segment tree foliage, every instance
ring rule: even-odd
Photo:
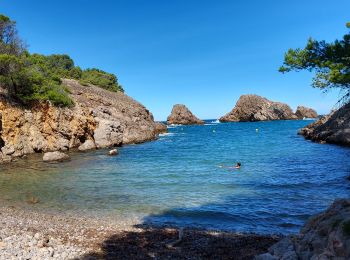
[[[25,49],[24,43],[23,42],[19,37],[16,28],[16,22],[11,20],[6,16],[0,14],[0,53],[8,54],[13,55],[18,55],[22,53]]]
[[[348,101],[350,96],[350,33],[344,35],[342,39],[329,43],[322,41],[313,40],[312,38],[309,39],[304,49],[289,49],[285,55],[284,60],[284,64],[280,67],[279,71],[283,73],[291,71],[308,70],[316,73],[313,79],[312,86],[318,88],[322,88],[325,92],[331,88],[338,88],[344,91],[344,95],[342,100]],[[350,28],[350,23],[347,23],[347,27]]]
[[[97,85],[103,88],[114,92],[123,91],[124,91],[121,85],[118,84],[117,77],[113,74],[111,74],[95,68],[83,70],[80,82],[81,84],[86,85],[90,84]]]
[[[79,67],[75,65],[73,60],[67,55],[63,55],[55,54],[51,55],[31,54],[26,50],[22,41],[18,36],[16,28],[16,23],[9,18],[0,14],[0,87],[7,89],[8,93],[24,103],[30,102],[34,100],[50,100],[54,105],[69,106],[73,104],[66,87],[61,84],[61,78],[77,79],[87,84],[92,84],[106,89],[112,91],[124,91],[118,83],[116,76],[98,69],[91,69],[83,70]]]

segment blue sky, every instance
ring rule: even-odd
[[[199,118],[218,118],[232,109],[240,95],[250,93],[262,95],[272,100],[286,102],[294,109],[300,104],[315,108],[320,113],[327,113],[336,103],[338,95],[337,90],[326,95],[310,86],[312,74],[307,72],[280,74],[277,68],[282,64],[285,51],[289,48],[303,47],[308,37],[330,41],[339,38],[347,32],[345,23],[350,20],[350,0],[328,1],[323,0],[263,1],[205,1],[176,1],[145,1],[88,1],[78,0],[42,1],[0,0],[0,12],[16,20],[19,32],[28,44],[31,52],[47,54],[59,53],[69,54],[81,68],[96,67],[116,74],[126,93],[142,103],[154,114],[156,120],[165,120],[175,103],[185,103]]]

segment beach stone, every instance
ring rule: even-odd
[[[318,116],[317,112],[314,109],[303,106],[298,106],[296,110],[295,115],[299,118],[297,119],[310,118],[317,118]]]
[[[87,140],[82,144],[78,147],[79,152],[80,151],[84,151],[89,150],[96,149],[96,146],[93,140]]]
[[[43,161],[49,162],[50,161],[61,161],[68,160],[70,158],[67,154],[57,151],[53,152],[49,152],[45,153],[43,157]]]
[[[174,124],[187,125],[204,124],[204,121],[201,120],[194,115],[193,114],[185,105],[181,104],[177,104],[173,106],[171,113],[168,117],[167,120],[167,124]]]
[[[237,122],[256,121],[279,120],[286,120],[297,119],[292,110],[288,105],[280,102],[271,101],[263,97],[256,95],[249,94],[240,96],[240,97],[232,111],[228,113],[219,119],[220,122]]]

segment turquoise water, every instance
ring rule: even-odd
[[[121,147],[119,156],[113,157],[106,156],[106,149],[85,153],[71,153],[72,160],[64,163],[52,164],[41,162],[41,156],[32,156],[14,163],[0,166],[0,199],[7,204],[57,212],[69,212],[88,215],[108,216],[116,219],[123,218],[140,217],[144,223],[179,225],[188,225],[207,228],[266,233],[285,233],[296,232],[309,216],[323,210],[336,198],[348,197],[350,193],[347,177],[350,173],[350,148],[313,143],[297,135],[297,130],[311,121],[276,121],[274,122],[236,123],[217,124],[208,122],[205,126],[178,126],[169,129],[169,134],[161,136],[157,141]],[[242,164],[241,170],[230,170],[217,167],[221,164],[234,165],[239,160]],[[38,198],[40,202],[32,206],[26,202],[32,197]]]

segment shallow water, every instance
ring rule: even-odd
[[[309,216],[323,210],[336,198],[348,197],[350,193],[347,177],[350,173],[350,148],[314,143],[305,140],[296,134],[299,129],[311,121],[287,121],[217,124],[213,119],[203,126],[177,126],[169,128],[169,134],[161,135],[158,141],[121,147],[119,156],[113,157],[106,156],[106,150],[83,153],[71,153],[72,161],[54,164],[41,162],[41,156],[31,156],[13,163],[0,166],[0,198],[3,203],[53,212],[67,212],[85,215],[95,215],[118,219],[122,218],[141,217],[144,223],[179,225],[188,225],[209,228],[264,233],[285,233],[296,232]],[[221,165],[233,165],[238,161],[242,162],[242,167],[239,171],[217,167]],[[39,203],[32,205],[27,203],[33,197],[39,199]]]

